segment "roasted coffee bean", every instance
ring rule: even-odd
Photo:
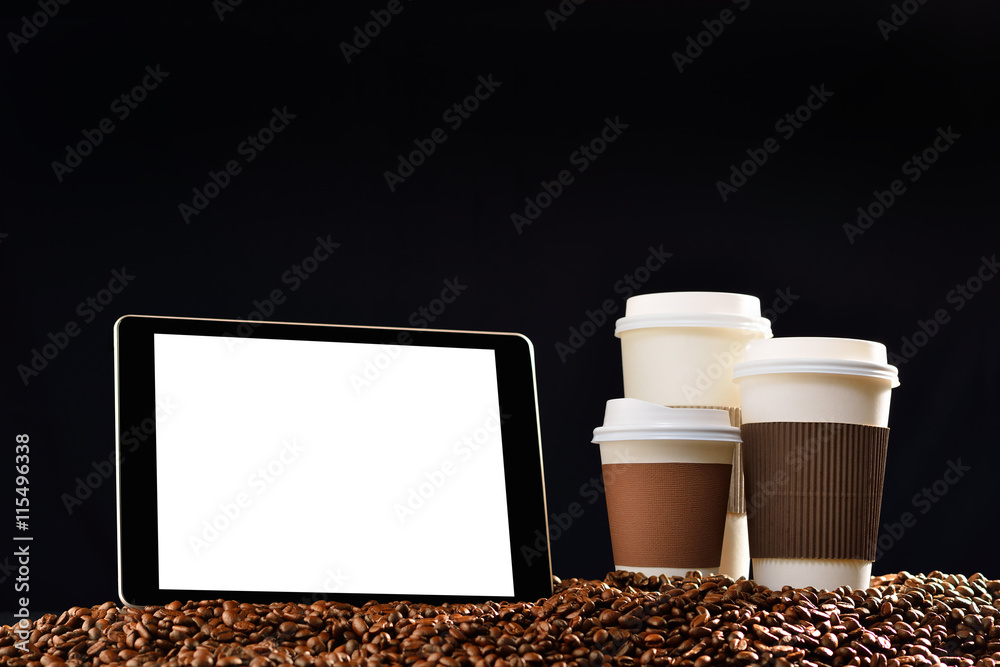
[[[615,626],[622,614],[620,612],[610,609],[605,609],[600,614],[598,619],[601,625],[605,627]]]
[[[643,623],[641,619],[631,615],[625,615],[619,618],[619,625],[624,628],[634,631],[638,631],[642,627]]]
[[[194,653],[191,659],[191,667],[211,667],[215,662],[212,653],[205,649],[197,649]]]
[[[812,653],[820,657],[823,664],[828,664],[833,657],[833,651],[825,646],[817,646]]]
[[[646,667],[772,664],[776,666],[896,667],[938,664],[960,667],[998,667],[1000,660],[1000,583],[981,576],[897,574],[873,578],[867,590],[814,591],[809,589],[771,591],[745,579],[737,582],[722,576],[650,577],[628,572],[613,572],[602,581],[570,579],[560,581],[551,597],[535,602],[441,605],[369,602],[360,607],[336,602],[257,605],[228,600],[176,601],[160,608],[122,609],[111,603],[42,616],[31,625],[26,652],[17,647],[14,628],[0,626],[0,662],[55,667],[62,664],[142,666],[154,664],[212,666],[280,664],[359,667]]]

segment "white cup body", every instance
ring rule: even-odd
[[[670,406],[701,406],[740,407],[740,387],[733,382],[733,367],[744,360],[746,346],[749,341],[764,339],[764,332],[734,328],[683,327],[659,327],[628,330],[621,332],[624,393],[628,397]]]
[[[824,589],[830,591],[845,585],[862,590],[869,588],[872,566],[870,561],[841,559],[798,559],[754,558],[753,563],[754,581],[779,591],[781,586],[788,585],[798,588],[813,587],[819,590]]]
[[[741,388],[741,411],[742,423],[775,422],[827,422],[888,427],[891,381],[886,379],[836,374],[806,373],[776,373],[742,377],[738,381]]]

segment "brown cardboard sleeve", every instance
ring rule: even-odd
[[[736,443],[734,454],[727,512],[742,514],[746,513],[744,485],[744,476],[741,449],[741,443]],[[720,409],[728,411],[732,426],[739,428],[741,424],[741,413],[739,407],[699,406],[667,406],[671,407],[679,407],[709,409]]]
[[[645,567],[713,567],[720,563],[725,522],[725,509],[730,476],[730,465],[706,463],[629,463],[625,464],[606,464],[602,466],[615,564]]]
[[[805,558],[874,560],[889,433],[888,428],[863,425],[813,422],[766,422],[741,425],[750,550],[751,558]]]

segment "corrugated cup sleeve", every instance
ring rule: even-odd
[[[889,432],[888,428],[851,424],[807,422],[767,422],[741,425],[750,552],[752,558],[805,558],[874,560],[875,556]]]

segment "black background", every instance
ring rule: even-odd
[[[998,250],[996,191],[999,8],[995,3],[910,1],[907,22],[888,32],[878,24],[907,14],[891,3],[564,3],[565,20],[555,21],[556,2],[439,4],[409,1],[348,63],[342,48],[388,4],[245,1],[223,14],[213,2],[100,5],[70,1],[34,33],[23,26],[40,4],[18,0],[6,5],[0,61],[3,164],[4,408],[8,479],[13,480],[14,435],[31,434],[31,608],[35,613],[116,599],[114,479],[77,489],[114,454],[112,324],[122,313],[247,318],[278,288],[284,298],[269,320],[406,326],[453,281],[465,286],[430,327],[522,332],[535,343],[549,511],[558,516],[576,502],[585,509],[550,544],[555,574],[598,578],[613,567],[605,509],[582,489],[599,473],[599,450],[589,442],[607,399],[621,395],[620,346],[612,331],[629,292],[621,281],[644,265],[652,247],[673,254],[639,291],[716,290],[759,295],[779,336],[826,335],[880,340],[904,359],[892,409],[890,450],[882,512],[884,553],[873,569],[1000,574],[992,509],[999,462],[996,422],[1000,286],[989,263]],[[384,174],[440,127],[448,138],[392,191]],[[566,168],[575,179],[530,225],[517,226],[511,218]],[[781,147],[724,201],[716,185],[772,137]],[[187,222],[178,209],[234,158],[243,170]],[[863,233],[850,239],[845,227],[897,178],[907,189]],[[80,332],[26,384],[18,369],[71,321]],[[618,308],[579,349],[561,359],[556,348],[609,298]],[[71,171],[58,178],[53,166],[107,117],[116,127]],[[295,116],[252,163],[237,148],[269,122],[275,108]],[[313,252],[319,236],[341,246],[295,289],[281,277]],[[570,155],[598,136],[608,119],[622,123],[621,135],[581,172]],[[442,115],[475,91],[480,76],[500,83],[457,130]],[[142,82],[147,67],[170,73],[122,120],[112,102]],[[915,182],[902,166],[949,130],[959,136]],[[789,138],[774,126],[809,100],[812,87],[833,93]],[[107,288],[115,270],[135,276],[99,313],[78,306]],[[949,470],[949,461],[969,468],[936,503],[914,500]],[[0,551],[3,609],[14,610],[13,540]],[[287,537],[290,565],[318,536]],[[355,513],[364,501],[337,499],[338,512]],[[915,526],[889,532],[905,511],[915,515]],[[978,289],[970,299],[956,297],[959,284]],[[920,334],[939,309],[945,322]],[[679,72],[675,52],[695,55]],[[32,35],[14,49],[10,32]]]

